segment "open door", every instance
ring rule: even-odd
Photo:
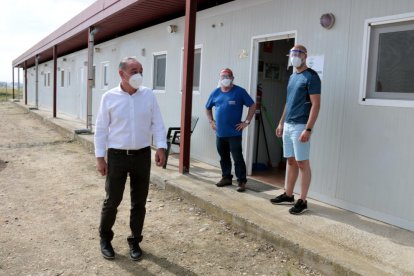
[[[246,158],[249,175],[263,182],[283,188],[285,181],[285,160],[283,157],[283,146],[281,138],[277,138],[275,134],[275,130],[278,124],[285,105],[288,80],[292,72],[292,68],[288,66],[289,56],[289,50],[295,45],[295,33],[286,33],[288,34],[274,35],[253,39],[252,72],[251,91],[256,91],[256,101],[257,108],[254,123],[248,134],[248,141]]]

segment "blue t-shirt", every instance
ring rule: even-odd
[[[246,90],[236,85],[235,85],[227,92],[222,92],[220,87],[215,89],[211,94],[206,104],[206,109],[210,110],[215,106],[216,134],[219,137],[228,137],[241,136],[242,132],[236,130],[236,125],[240,123],[243,110],[243,106],[250,107],[254,102]]]
[[[287,88],[287,96],[286,107],[285,122],[290,123],[302,124],[306,124],[310,115],[311,103],[309,94],[321,94],[321,82],[319,77],[317,73],[309,68],[300,73],[294,73],[290,76]]]

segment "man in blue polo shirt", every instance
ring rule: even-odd
[[[228,185],[232,185],[232,176],[231,172],[232,166],[230,152],[233,158],[238,185],[237,192],[244,192],[247,180],[246,177],[246,167],[242,151],[242,130],[248,126],[255,113],[255,103],[249,95],[246,90],[239,86],[233,84],[234,77],[233,72],[227,68],[220,71],[220,86],[212,92],[206,104],[206,113],[212,129],[216,131],[216,144],[217,150],[220,156],[220,164],[222,172],[222,179],[215,185],[218,187],[223,187]],[[243,106],[249,107],[246,120],[242,121]],[[215,119],[214,121],[212,110],[215,106]]]
[[[283,138],[283,143],[284,157],[287,158],[288,166],[287,185],[284,193],[270,200],[274,204],[294,204],[294,206],[288,211],[292,214],[300,214],[307,211],[307,203],[306,199],[311,180],[311,170],[309,161],[310,145],[310,137],[319,112],[320,106],[321,82],[317,73],[306,66],[307,50],[303,45],[295,45],[290,51],[290,56],[291,64],[295,69],[289,80],[287,90],[287,101],[283,113],[276,131],[276,135]],[[301,175],[301,191],[300,198],[295,204],[293,193],[294,187],[300,171]]]

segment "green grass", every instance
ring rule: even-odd
[[[7,88],[7,91],[5,87],[1,87],[0,90],[0,101],[6,101],[13,98],[13,92],[11,87]],[[21,99],[22,97],[22,90],[17,90],[15,87],[15,98],[17,99]]]

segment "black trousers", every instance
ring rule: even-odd
[[[127,155],[126,151],[108,149],[108,171],[105,185],[106,197],[103,203],[101,214],[101,218],[99,230],[101,239],[111,241],[114,235],[112,228],[116,220],[117,208],[122,200],[128,173],[130,177],[130,195],[131,199],[130,222],[132,237],[138,242],[142,242],[142,232],[146,211],[145,207],[149,188],[151,161],[151,151],[149,147],[136,151],[131,155]]]

